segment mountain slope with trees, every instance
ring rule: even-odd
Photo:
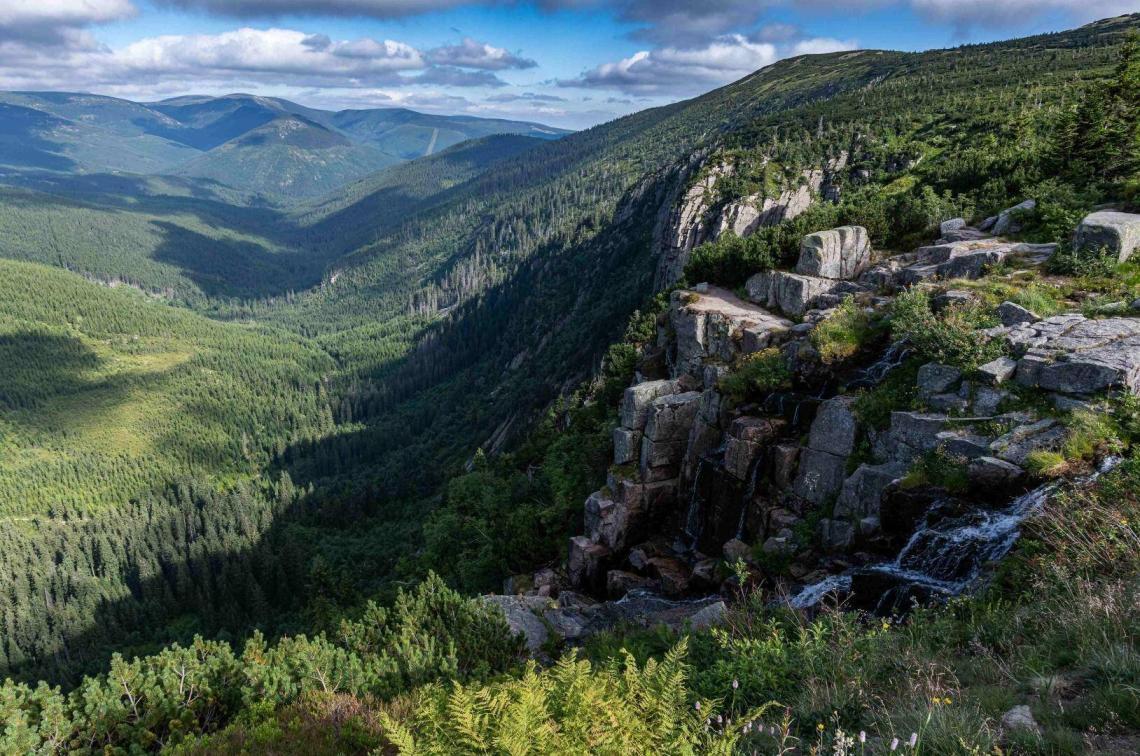
[[[172,649],[113,674],[142,675],[188,653],[206,665],[222,708],[172,703],[144,721],[94,679],[64,706],[50,690],[3,689],[22,743],[43,743],[47,711],[63,742],[154,747],[215,730],[263,692],[261,677],[245,686],[238,671],[266,657],[274,675],[304,651],[338,676],[326,693],[387,697],[406,689],[375,669],[418,665],[357,625],[367,597],[392,598],[396,580],[420,580],[433,566],[466,591],[488,590],[509,574],[558,561],[585,495],[604,481],[615,392],[628,383],[641,344],[653,337],[659,239],[681,197],[721,159],[741,166],[713,204],[784,189],[846,150],[867,177],[793,220],[738,241],[729,236],[692,253],[688,275],[725,284],[780,259],[805,233],[849,222],[865,225],[878,245],[905,248],[952,212],[982,217],[1033,194],[1041,207],[1028,233],[1056,240],[1086,208],[1102,201],[1131,202],[1135,172],[1135,66],[1119,64],[1132,16],[1060,34],[930,53],[858,52],[791,58],[693,101],[652,110],[549,143],[499,135],[396,167],[286,216],[271,208],[245,217],[220,201],[160,194],[141,203],[226,220],[225,233],[252,233],[295,254],[296,267],[277,268],[271,254],[250,256],[282,276],[271,290],[239,289],[224,268],[194,278],[193,314],[44,266],[58,264],[106,281],[103,256],[61,259],[37,239],[14,254],[40,263],[5,263],[12,349],[22,359],[54,344],[35,364],[60,366],[42,386],[18,374],[2,420],[22,429],[9,455],[34,469],[60,450],[107,443],[63,432],[69,394],[143,385],[149,398],[133,418],[159,411],[168,425],[170,467],[139,475],[148,453],[128,447],[125,464],[94,477],[107,482],[99,505],[53,507],[39,500],[5,520],[13,588],[5,608],[7,673],[76,684],[80,673],[105,667],[108,651],[262,629],[290,636],[269,652],[255,639],[239,665],[222,645]],[[452,737],[437,728],[440,690],[428,687],[401,711],[382,710],[406,724],[381,728],[387,738]],[[634,679],[566,668],[494,695],[535,696],[535,688],[588,680],[622,701]],[[702,668],[721,670],[694,683],[697,696],[726,696],[734,668],[714,635],[697,642]],[[142,234],[155,222],[118,206],[109,192],[67,201],[67,211],[137,220]],[[258,429],[238,470],[226,463],[243,442],[226,431],[231,421]],[[465,665],[448,657],[407,676],[413,687]],[[60,316],[39,312],[38,275],[60,291]],[[789,651],[780,674],[800,675],[799,660],[822,662],[823,652],[816,647]],[[286,675],[289,701],[314,689],[312,670]],[[95,429],[135,442],[127,411]],[[122,260],[152,260],[150,242],[124,239]],[[668,698],[657,713],[685,719],[691,701]],[[43,489],[69,490],[79,472],[62,470]],[[26,214],[24,189],[4,202],[4,216]],[[115,709],[108,720],[85,719],[95,698]],[[793,685],[785,680],[747,699],[755,706]],[[679,655],[660,672],[682,691]],[[226,373],[228,382],[198,381],[190,369]],[[506,664],[475,660],[474,681]],[[182,275],[201,265],[199,253],[183,251]],[[103,314],[113,300],[124,315],[109,328]],[[183,433],[203,413],[219,425]],[[300,629],[319,636],[311,647],[292,637]],[[745,715],[744,699],[727,704],[735,720]],[[759,635],[742,634],[742,648],[763,644]],[[831,715],[806,704],[796,717]],[[238,726],[221,737],[254,737]],[[648,685],[669,688],[647,668]],[[429,626],[451,610],[430,610]],[[840,623],[836,639],[858,632]],[[278,721],[259,708],[257,722]],[[217,352],[203,363],[202,344]],[[259,388],[262,374],[279,382]]]

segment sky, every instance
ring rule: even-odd
[[[0,89],[79,91],[147,101],[188,94],[250,93],[284,97],[319,109],[406,107],[425,112],[532,120],[567,128],[582,129],[645,108],[691,97],[735,80],[785,57],[861,48],[923,50],[1060,30],[1105,17],[1140,11],[1140,0],[0,0]]]

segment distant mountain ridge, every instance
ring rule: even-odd
[[[325,194],[381,168],[438,152],[468,139],[500,134],[521,135],[554,140],[570,132],[532,122],[425,114],[401,108],[328,111],[307,107],[284,99],[238,94],[217,97],[189,95],[147,104],[99,95],[56,92],[0,92],[0,166],[20,170],[45,170],[84,173],[118,172],[203,178],[279,200],[297,200]]]

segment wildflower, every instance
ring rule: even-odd
[[[722,724],[723,720],[722,716],[718,714],[716,717],[716,720],[718,724]]]
[[[816,728],[819,732],[823,732],[825,729],[825,725],[822,723],[817,723],[817,728]]]
[[[695,701],[694,706],[695,710],[699,712],[701,710],[701,706],[700,701]]]
[[[860,731],[858,738],[860,743],[863,744],[866,742],[866,732],[864,731]]]
[[[882,621],[882,630],[886,631],[890,628],[890,624],[888,620],[884,619]]]
[[[899,745],[899,741],[897,737],[892,739],[890,747],[891,752],[896,751]]]
[[[732,682],[732,688],[735,690],[739,688],[739,681],[735,678]]]
[[[909,740],[909,747],[914,748],[917,744],[918,734],[913,732]]]
[[[952,705],[953,701],[951,698],[948,697],[943,699],[943,703],[946,705]]]

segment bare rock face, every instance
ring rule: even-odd
[[[837,285],[834,280],[782,271],[769,270],[760,272],[747,280],[745,288],[749,299],[763,306],[777,309],[790,317],[801,317],[807,310],[812,309],[821,298],[830,295]]]
[[[677,291],[672,295],[670,318],[676,338],[676,367],[678,371],[696,376],[701,374],[704,360],[712,358],[728,364],[741,353],[762,349],[781,338],[793,326],[791,322],[736,297],[732,292],[716,287],[709,286],[700,291]]]
[[[1125,262],[1140,246],[1140,214],[1133,214],[1111,211],[1099,211],[1086,216],[1077,229],[1074,238],[1074,245],[1077,249],[1086,250],[1107,249],[1117,256],[1118,262]]]
[[[1015,233],[1021,230],[1020,222],[1018,217],[1019,213],[1030,212],[1036,208],[1036,200],[1029,199],[1004,210],[995,218],[992,228],[989,229],[996,237],[1007,233]]]
[[[620,406],[620,418],[622,427],[632,431],[639,432],[644,430],[649,417],[649,412],[652,402],[659,397],[675,393],[679,389],[676,381],[669,380],[646,381],[630,387],[624,391]]]
[[[847,280],[856,277],[870,266],[871,258],[871,246],[866,229],[859,226],[845,226],[805,236],[801,243],[800,257],[795,271],[802,275],[833,279]]]
[[[947,242],[919,248],[915,252],[919,259],[917,263],[899,271],[897,278],[898,284],[909,285],[933,278],[944,279],[962,278],[973,279],[981,277],[988,268],[999,264],[1012,256],[1046,258],[1056,251],[1057,244],[1034,244],[1011,242],[991,238]]]
[[[1032,324],[1022,324],[1010,331],[1006,338],[1014,348],[1024,350],[1024,354],[1018,362],[1015,378],[1021,385],[1068,394],[1089,394],[1111,389],[1126,389],[1135,393],[1140,392],[1140,318],[1114,318],[1092,321],[1076,313],[1048,318]]]

